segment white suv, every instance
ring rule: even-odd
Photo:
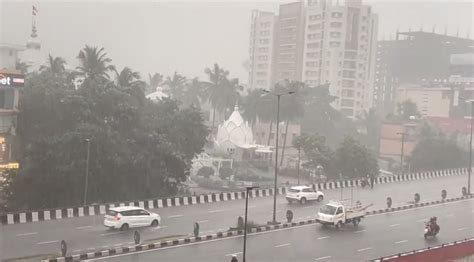
[[[158,226],[161,222],[161,218],[157,213],[152,213],[144,209],[139,207],[129,206],[110,208],[107,212],[104,218],[104,226],[117,229],[126,230],[131,227],[152,226]]]
[[[295,187],[290,187],[287,192],[286,197],[287,200],[290,204],[295,201],[299,201],[301,204],[305,204],[308,201],[316,200],[321,202],[324,198],[324,194],[320,191],[315,191],[312,187],[308,186],[293,186]]]

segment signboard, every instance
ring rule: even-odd
[[[25,82],[24,75],[19,74],[5,73],[0,72],[0,87],[23,87]]]

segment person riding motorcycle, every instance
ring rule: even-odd
[[[439,226],[437,224],[437,217],[435,216],[433,217],[431,217],[428,223],[428,225],[430,232],[435,232],[439,231]]]

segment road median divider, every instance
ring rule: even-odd
[[[148,209],[163,208],[192,205],[205,204],[226,201],[245,199],[245,191],[240,191],[236,192],[227,192],[213,193],[189,196],[173,197],[161,199],[140,200],[102,204],[95,204],[87,206],[63,208],[59,208],[9,213],[0,213],[0,221],[2,225],[6,225],[37,222],[87,216],[103,215],[111,208],[121,206],[137,206]],[[383,184],[405,182],[419,180],[462,175],[467,174],[467,168],[461,168],[457,169],[453,169],[414,173],[381,177],[376,177],[375,184]],[[347,180],[318,183],[311,185],[317,190],[327,190],[343,188],[348,188],[361,186],[361,180],[358,179],[354,180]],[[254,198],[274,196],[273,188],[261,188],[249,191],[249,197]],[[279,187],[276,192],[279,195],[285,195],[289,187]]]
[[[185,237],[170,239],[171,235],[166,237],[153,240],[146,240],[143,244],[121,247],[117,247],[105,250],[94,252],[86,252],[79,254],[40,260],[44,262],[77,261],[112,256],[122,254],[133,253],[148,250],[181,246],[193,243],[211,241],[218,239],[222,239],[240,236],[243,236],[245,230],[235,230],[231,229],[228,231],[194,237],[190,235]],[[474,198],[474,195],[466,195],[466,196],[434,201],[424,202],[389,208],[367,211],[364,215],[369,216],[418,208],[470,199]],[[312,219],[309,219],[273,225],[267,225],[252,227],[248,228],[248,236],[259,233],[268,231],[272,231],[308,225],[317,223],[316,218]]]

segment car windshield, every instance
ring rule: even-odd
[[[299,190],[295,189],[289,189],[289,192],[292,193],[296,193],[301,192]]]
[[[330,205],[326,205],[320,208],[320,213],[331,215],[334,215],[336,210],[336,207]]]
[[[108,210],[106,214],[110,216],[115,216],[119,213],[116,211],[112,210]]]

